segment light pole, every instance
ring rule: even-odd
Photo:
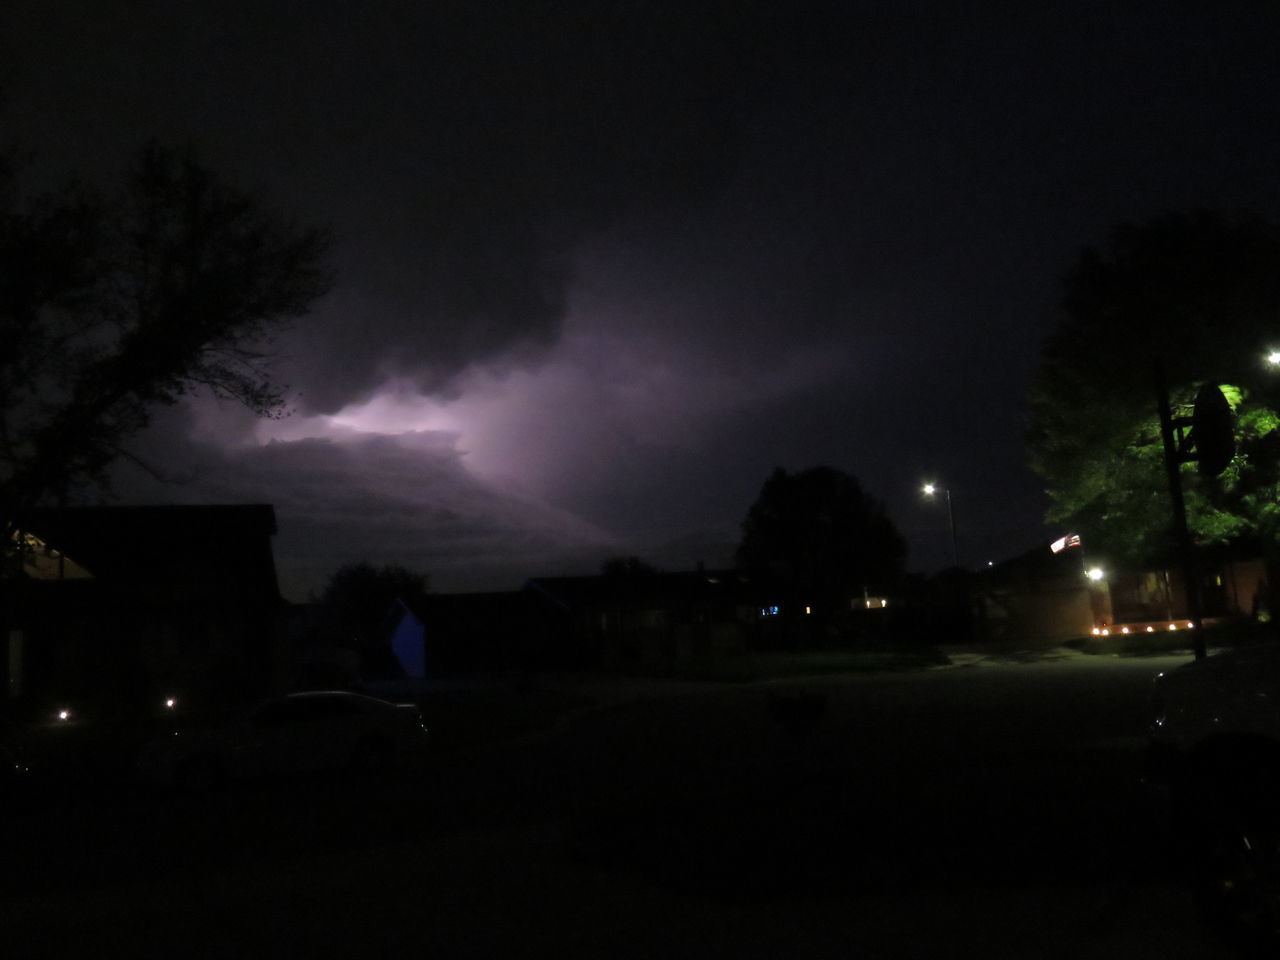
[[[933,483],[926,483],[922,488],[922,493],[927,497],[931,498],[940,493],[944,494],[947,507],[948,518],[952,552],[953,566],[959,568],[958,542],[957,537],[952,494],[949,488],[939,487]]]

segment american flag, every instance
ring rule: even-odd
[[[1053,542],[1050,546],[1053,553],[1058,553],[1066,549],[1073,547],[1079,547],[1081,543],[1080,535],[1067,535]]]

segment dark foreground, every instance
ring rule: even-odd
[[[207,796],[167,796],[127,785],[68,784],[33,811],[5,822],[0,921],[5,956],[73,956],[108,945],[116,956],[501,956],[1128,957],[1210,957],[1235,955],[1196,915],[1159,796],[1138,781],[1148,678],[1179,660],[1080,659],[687,690],[589,712],[550,733],[501,747],[440,753],[420,770],[360,779],[331,777],[230,788]]]

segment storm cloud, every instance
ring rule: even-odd
[[[202,427],[189,423],[190,411],[176,410],[159,418],[137,448],[142,461],[158,471],[122,463],[115,480],[116,492],[134,502],[217,503],[273,503],[280,528],[274,545],[283,593],[300,601],[317,592],[336,569],[351,562],[395,563],[431,576],[434,588],[449,591],[518,587],[533,571],[574,572],[594,569],[619,546],[614,537],[571,514],[478,479],[463,463],[454,433],[411,430],[390,436],[331,425],[326,436],[233,445],[201,440]],[[205,428],[219,414],[205,410]]]
[[[192,143],[209,164],[305,220],[332,224],[338,282],[330,295],[274,344],[279,377],[291,386],[291,417],[264,422],[202,400],[161,417],[140,448],[180,485],[126,477],[119,492],[132,498],[277,503],[281,568],[304,595],[329,563],[358,559],[431,567],[439,585],[507,585],[533,573],[592,571],[607,554],[634,553],[673,567],[730,556],[738,524],[769,472],[828,464],[854,473],[908,534],[912,567],[935,569],[947,562],[945,520],[917,496],[926,475],[953,490],[963,554],[978,563],[1046,542],[1040,487],[1024,465],[1022,399],[1058,304],[1060,280],[1082,244],[1098,240],[1119,220],[1197,206],[1280,216],[1273,72],[1278,19],[1232,0],[1194,11],[1165,3],[1053,2],[1028,5],[790,3],[347,3],[230,0],[221,4],[17,2],[8,4],[3,142],[30,159],[28,177],[51,183],[74,171],[105,180],[147,139]]]
[[[26,5],[27,31],[8,39],[12,75],[6,119],[13,139],[33,145],[41,168],[73,170],[82,165],[86,123],[93,131],[94,167],[122,166],[140,137],[193,142],[215,166],[224,166],[305,216],[333,224],[341,285],[304,327],[281,341],[299,403],[306,410],[330,413],[392,379],[412,381],[422,393],[449,393],[456,375],[478,361],[531,362],[557,338],[563,320],[577,244],[631,210],[686,209],[706,202],[731,175],[750,124],[787,85],[778,82],[797,32],[812,29],[799,14],[766,13],[735,5],[459,3],[226,3],[192,6],[148,1],[112,9],[86,2]]]

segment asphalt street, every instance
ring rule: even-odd
[[[958,668],[739,685],[659,685],[578,714],[550,731],[497,747],[435,759],[418,771],[363,780],[324,778],[233,787],[207,796],[174,796],[120,788],[60,797],[4,824],[6,866],[0,916],[7,956],[73,956],[108,942],[119,955],[273,956],[521,956],[1072,957],[1212,957],[1233,955],[1201,921],[1184,878],[1161,796],[1139,781],[1149,679],[1186,658],[1077,658],[1031,663],[981,663]]]

